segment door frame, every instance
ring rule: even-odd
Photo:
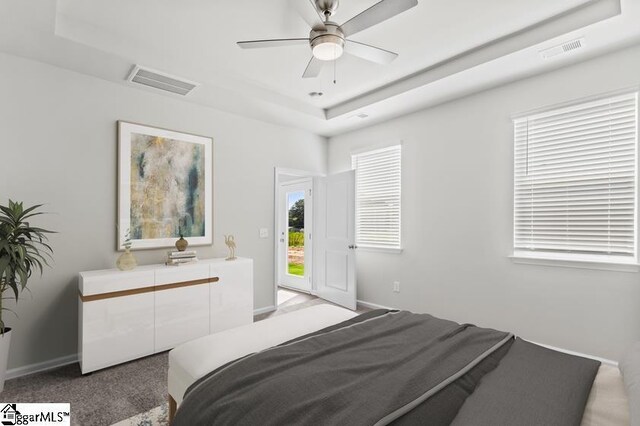
[[[272,265],[274,266],[273,285],[273,307],[277,310],[278,275],[279,237],[277,234],[279,227],[278,221],[281,213],[279,199],[279,195],[280,184],[284,182],[284,177],[301,179],[308,178],[312,179],[314,177],[324,176],[324,173],[314,172],[298,169],[275,167],[274,172],[274,230],[273,234],[274,254],[272,260]],[[311,294],[316,295],[315,282],[312,274],[311,287]],[[312,180],[312,191],[311,200],[314,196],[313,184]]]

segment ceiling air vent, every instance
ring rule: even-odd
[[[548,49],[544,50],[540,52],[541,56],[545,59],[547,59],[573,51],[580,49],[584,47],[584,38],[579,38]]]
[[[154,70],[136,65],[128,76],[127,81],[180,95],[185,96],[192,92],[199,84],[187,80]]]
[[[361,119],[365,119],[369,117],[369,115],[365,113],[358,113],[360,114],[356,114],[349,117],[351,119],[356,118]]]

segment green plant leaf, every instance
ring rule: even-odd
[[[18,285],[15,280],[16,279],[10,279],[7,281],[7,285],[13,290],[15,297],[16,302],[18,301],[19,297],[19,289]]]
[[[20,217],[20,219],[24,221],[25,216],[26,216],[31,212],[43,206],[43,204],[37,204],[22,211],[19,217]],[[34,213],[37,214],[43,214],[43,212],[37,212],[39,213]]]
[[[42,274],[45,266],[49,266],[49,260],[53,260],[53,249],[48,243],[47,235],[54,232],[43,228],[31,225],[30,220],[46,213],[37,210],[43,206],[40,204],[25,208],[23,203],[10,200],[7,206],[0,205],[0,291],[4,292],[10,287],[17,302],[21,291],[28,290],[27,284],[34,270]],[[1,312],[5,309],[0,309],[0,324],[2,324]]]

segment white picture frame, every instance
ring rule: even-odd
[[[173,247],[178,238],[175,223],[189,223],[187,230],[198,229],[196,235],[184,235],[190,246],[213,245],[213,141],[211,137],[202,136],[118,120],[118,163],[117,250],[123,251],[127,233],[131,234],[131,250],[166,248]],[[184,167],[185,160],[179,164],[183,167],[172,166],[172,156],[167,153],[164,157],[155,155],[159,159],[153,167],[141,165],[149,161],[140,160],[140,146],[152,146],[148,140],[166,142],[170,146],[175,147],[190,155],[187,150],[191,150],[197,154],[197,160]],[[156,188],[152,188],[156,194],[155,198],[145,192],[150,188],[140,181],[144,173],[139,172],[132,184],[132,171],[142,167],[158,171],[157,175],[162,176],[163,188],[170,185],[170,191],[160,191]],[[155,214],[139,215],[144,208],[140,206],[152,199],[164,197],[168,192],[173,198],[159,203],[166,208],[155,209]],[[192,170],[196,170],[197,190],[193,190],[192,184],[193,178],[184,176],[190,164]],[[185,196],[180,196],[182,189],[196,193],[188,199],[198,198],[196,202],[184,202]],[[185,203],[193,211],[193,205],[197,204],[197,214],[191,216],[185,212]],[[132,167],[133,157],[137,153],[136,162]],[[143,193],[143,202],[134,201],[140,200]],[[173,204],[182,206],[173,208]],[[200,158],[203,152],[205,158]],[[185,183],[186,178],[190,183]],[[197,220],[192,218],[197,215]],[[150,227],[154,232],[149,232]]]

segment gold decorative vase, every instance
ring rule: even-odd
[[[175,248],[176,247],[178,251],[185,251],[188,246],[188,241],[181,236],[177,241],[175,244]]]
[[[134,256],[131,252],[129,248],[126,248],[124,253],[121,254],[117,260],[116,263],[117,268],[122,271],[126,271],[134,269],[137,266],[137,262]]]

